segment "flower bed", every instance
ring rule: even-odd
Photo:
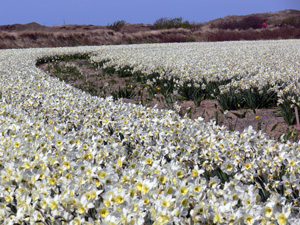
[[[241,133],[228,131],[212,122],[206,123],[200,118],[193,120],[186,117],[181,117],[171,110],[161,110],[115,101],[110,98],[98,98],[90,95],[49,76],[35,67],[36,61],[42,57],[69,54],[99,54],[106,49],[120,49],[126,46],[110,46],[106,47],[89,47],[45,49],[3,50],[0,55],[0,90],[2,94],[0,106],[0,166],[1,170],[0,199],[0,221],[5,224],[13,223],[36,224],[182,224],[266,224],[270,222],[281,224],[299,224],[299,143],[280,143],[269,139],[262,133],[253,131],[251,127]],[[297,41],[279,42],[278,45],[291,44]],[[240,42],[248,46],[250,42]],[[198,79],[192,74],[190,79]]]
[[[155,44],[120,46],[109,46],[99,49],[91,59],[95,62],[102,63],[103,68],[113,68],[116,70],[121,70],[126,67],[131,68],[132,73],[140,73],[149,78],[148,82],[153,85],[158,85],[157,80],[163,80],[167,83],[174,82],[174,90],[181,90],[188,85],[195,87],[200,89],[192,93],[191,99],[198,103],[206,96],[212,96],[218,99],[220,106],[225,110],[230,110],[242,107],[248,107],[252,109],[279,105],[287,123],[292,124],[296,122],[294,112],[290,112],[289,108],[299,107],[299,89],[298,87],[300,66],[299,59],[299,40],[280,40],[278,41],[255,41],[233,42],[205,43]],[[159,77],[151,78],[152,74],[158,74]],[[282,102],[286,102],[289,107],[286,107]]]

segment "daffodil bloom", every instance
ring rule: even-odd
[[[232,132],[212,121],[207,122],[201,117],[194,120],[177,114],[180,110],[180,103],[170,104],[175,110],[169,110],[126,103],[121,100],[114,101],[113,97],[99,98],[72,86],[36,68],[36,61],[52,60],[56,67],[70,68],[71,62],[63,62],[70,55],[90,54],[92,63],[102,64],[102,69],[114,68],[115,72],[129,66],[132,72],[143,76],[149,89],[163,93],[174,82],[172,93],[179,95],[183,87],[198,88],[206,92],[214,84],[223,97],[242,94],[255,89],[259,95],[271,92],[279,105],[296,106],[300,105],[299,70],[299,40],[278,40],[272,41],[205,43],[186,43],[75,47],[71,48],[13,49],[0,50],[0,190],[3,198],[0,204],[0,220],[10,224],[25,220],[32,225],[40,220],[44,222],[46,217],[53,224],[57,218],[63,218],[71,224],[143,224],[150,220],[157,224],[187,224],[191,222],[202,224],[220,223],[225,224],[270,224],[300,224],[297,212],[299,186],[299,145],[290,141],[284,143],[267,137],[262,131],[257,132],[251,126],[240,132]],[[109,87],[109,81],[105,80],[103,85]],[[215,92],[213,98],[220,100]]]
[[[106,208],[101,208],[100,211],[100,215],[102,218],[106,217],[109,213],[108,209]]]
[[[287,216],[283,213],[281,213],[277,215],[277,221],[279,225],[286,225],[287,223]]]
[[[265,214],[265,215],[267,218],[271,218],[271,217],[273,214],[273,208],[269,206],[267,206],[264,208]]]
[[[188,188],[186,186],[182,186],[180,189],[180,193],[183,195],[186,195],[188,192]]]

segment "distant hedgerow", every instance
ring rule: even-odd
[[[125,26],[126,22],[125,20],[120,20],[116,21],[112,24],[107,25],[107,28],[113,30],[117,32],[118,31],[119,31]]]
[[[154,23],[154,29],[163,29],[180,28],[188,28],[188,29],[192,27],[191,23],[188,21],[183,21],[183,18],[181,17],[173,18],[169,18],[164,17],[157,19]]]

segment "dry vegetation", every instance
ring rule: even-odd
[[[143,43],[157,43],[176,42],[207,41],[251,40],[284,39],[300,38],[300,11],[294,10],[286,10],[278,12],[270,13],[256,14],[244,16],[229,16],[211,21],[201,24],[190,24],[189,28],[167,29],[161,29],[157,30],[153,24],[127,24],[118,30],[114,30],[109,26],[79,25],[68,25],[47,27],[36,23],[7,25],[0,26],[0,49],[15,48],[50,47],[93,45],[124,44]],[[268,30],[250,28],[252,23],[261,23],[262,20],[268,23]]]

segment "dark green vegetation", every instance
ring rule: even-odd
[[[116,21],[111,24],[107,25],[107,28],[113,30],[117,32],[119,31],[125,26],[126,22],[125,20],[119,20],[117,21]]]
[[[154,29],[169,29],[176,28],[174,29],[180,28],[184,28],[189,29],[198,28],[202,27],[200,23],[194,23],[187,20],[184,21],[182,17],[169,18],[163,17],[156,20],[153,25],[154,25]]]
[[[74,54],[72,55],[62,55],[50,56],[37,59],[36,66],[38,66],[42,64],[49,63],[68,62],[74,60],[87,60],[91,57],[87,54]]]

